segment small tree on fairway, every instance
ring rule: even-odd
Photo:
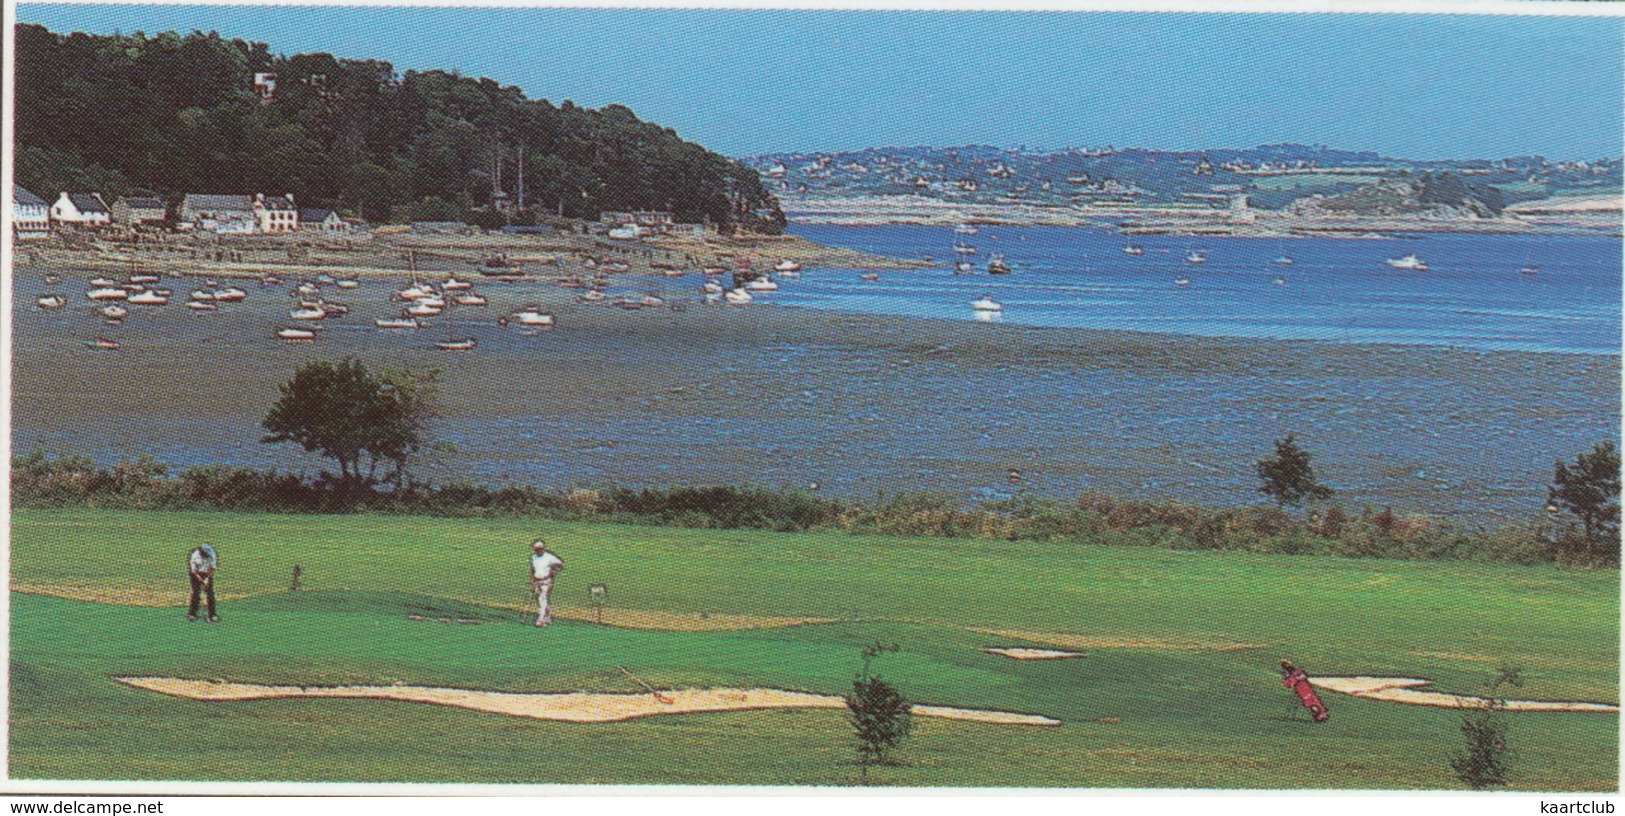
[[[1298,506],[1305,500],[1320,500],[1330,498],[1334,490],[1317,482],[1310,463],[1311,455],[1296,443],[1294,434],[1289,433],[1286,437],[1275,440],[1274,455],[1257,462],[1257,471],[1262,483],[1258,489],[1277,502],[1278,507]]]
[[[1465,748],[1450,761],[1456,777],[1476,790],[1506,785],[1508,773],[1515,755],[1506,742],[1508,727],[1503,717],[1506,701],[1496,696],[1503,686],[1521,687],[1521,671],[1515,666],[1508,665],[1500,667],[1496,678],[1491,682],[1483,703],[1469,707],[1463,712],[1459,727],[1466,741]]]
[[[1606,440],[1595,445],[1592,450],[1578,455],[1573,464],[1560,461],[1556,463],[1553,481],[1548,488],[1548,504],[1577,518],[1582,526],[1583,542],[1587,555],[1618,559],[1620,543],[1620,506],[1618,502],[1621,487],[1620,458],[1612,441]]]
[[[350,491],[376,484],[378,464],[388,462],[395,464],[397,481],[408,456],[421,448],[427,419],[432,416],[433,372],[421,376],[393,370],[384,378],[373,377],[359,361],[347,358],[339,362],[311,361],[298,367],[289,381],[280,386],[281,395],[261,423],[268,433],[262,441],[269,443],[293,441],[309,452],[318,452],[338,462],[340,489]]]
[[[863,783],[868,785],[870,765],[891,763],[891,752],[905,739],[912,729],[911,705],[894,686],[872,673],[871,664],[874,657],[883,652],[897,651],[898,646],[875,643],[863,648],[863,667],[853,682],[852,690],[845,698],[851,724],[858,739],[858,759]]]

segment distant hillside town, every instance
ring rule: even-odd
[[[818,210],[818,201],[845,198],[925,199],[945,205],[1025,207],[1043,209],[1130,211],[1134,209],[1279,213],[1296,217],[1387,217],[1473,220],[1498,218],[1517,205],[1553,199],[1618,199],[1622,186],[1622,160],[1552,161],[1540,156],[1430,161],[1408,160],[1318,146],[1283,144],[1241,149],[1166,151],[1138,148],[1005,149],[985,146],[876,148],[845,152],[775,153],[743,159],[792,210]]]

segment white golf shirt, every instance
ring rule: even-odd
[[[532,559],[533,579],[538,580],[550,579],[555,569],[563,566],[563,560],[550,551],[544,551],[540,553],[533,553]]]
[[[217,558],[207,554],[200,548],[196,548],[190,553],[189,564],[192,572],[202,575],[210,575],[217,568]]]

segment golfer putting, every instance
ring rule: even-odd
[[[563,560],[548,549],[544,540],[539,538],[532,542],[531,577],[532,590],[536,597],[538,613],[534,626],[543,627],[549,625],[552,621],[550,610],[550,594],[554,576],[564,568]]]
[[[220,620],[216,610],[216,601],[213,581],[218,564],[218,556],[212,544],[204,543],[190,551],[188,558],[188,568],[190,584],[190,593],[188,621],[195,621],[198,617],[200,597],[205,598],[209,622],[216,622]]]

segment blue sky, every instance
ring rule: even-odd
[[[1246,146],[1287,141],[1361,149],[1414,158],[1487,157],[1539,152],[1553,158],[1587,158],[1621,153],[1624,22],[1620,19],[1419,15],[768,11],[591,9],[304,7],[25,4],[17,7],[17,20],[98,33],[197,29],[266,42],[278,53],[317,51],[389,60],[398,69],[450,68],[520,86],[529,96],[596,106],[617,102],[728,155],[922,144],[1137,146],[1173,149]]]

